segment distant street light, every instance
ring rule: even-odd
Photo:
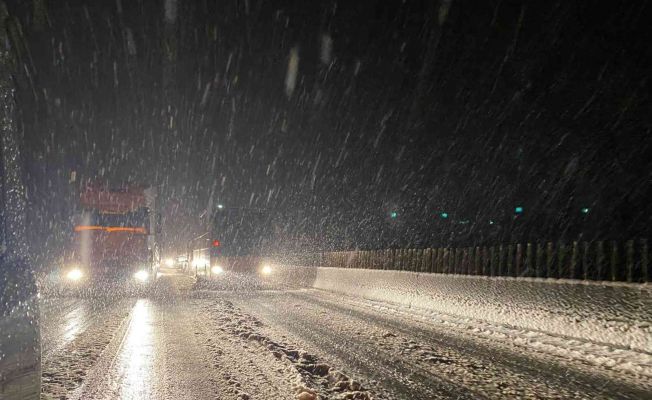
[[[218,209],[222,209],[225,207],[221,204],[218,204],[217,207]]]

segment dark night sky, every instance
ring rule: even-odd
[[[499,233],[506,241],[528,236],[549,239],[563,237],[565,231],[591,230],[590,237],[618,238],[649,234],[650,136],[650,7],[647,2],[407,1],[179,1],[175,20],[165,21],[165,0],[105,1],[36,1],[8,2],[22,26],[21,47],[22,72],[18,75],[35,221],[56,231],[66,216],[65,183],[70,168],[112,181],[157,182],[166,201],[168,224],[182,224],[177,242],[191,233],[195,218],[207,205],[212,192],[215,202],[269,208],[287,217],[289,227],[311,226],[339,246],[381,246],[383,233],[402,237],[407,244],[441,244],[436,214],[447,210],[454,220],[471,220],[470,230],[482,231],[487,220],[509,221],[515,203],[526,206],[528,224]],[[297,84],[290,97],[284,87],[292,48],[299,56]],[[591,221],[578,221],[577,209],[591,207]],[[322,61],[324,36],[332,40],[332,53]],[[400,221],[386,221],[389,210],[399,210]]]

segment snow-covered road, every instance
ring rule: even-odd
[[[618,374],[551,353],[528,352],[521,347],[478,335],[471,328],[467,333],[455,327],[357,299],[347,298],[316,290],[190,291],[184,276],[171,275],[164,279],[165,290],[150,298],[78,299],[64,298],[43,300],[44,398],[84,399],[340,399],[534,398],[633,399],[650,398],[650,381],[643,377]]]

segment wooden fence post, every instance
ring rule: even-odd
[[[640,239],[641,263],[641,274],[642,282],[650,282],[650,278],[652,274],[650,270],[649,259],[648,246],[647,239]]]
[[[516,245],[516,255],[514,276],[521,276],[522,268],[522,258],[523,254],[522,247],[522,243],[521,245],[520,243]]]
[[[412,253],[413,253],[412,249],[407,249],[406,248],[404,256],[405,255],[403,267],[403,270],[408,271],[412,270],[411,269]]]
[[[509,244],[507,250],[507,258],[506,262],[507,266],[507,275],[505,276],[514,276],[514,265],[513,267],[514,259],[514,248],[513,244]]]
[[[590,279],[591,270],[592,270],[591,266],[590,257],[591,254],[590,249],[590,243],[585,241],[583,242],[582,257],[582,280],[586,280]]]
[[[457,248],[451,248],[451,250],[449,254],[450,264],[449,262],[449,267],[450,273],[455,274],[457,273],[457,252],[458,254]]]
[[[410,249],[408,255],[409,253],[409,259],[408,270],[413,272],[414,270],[415,272],[416,258],[416,254],[417,250],[415,249]]]
[[[469,257],[469,249],[468,247],[464,247],[461,251],[460,258],[460,264],[458,272],[459,273],[463,275],[467,275],[469,270],[468,269],[467,264],[466,264]]]
[[[404,270],[403,269],[403,265],[405,262],[405,250],[403,249],[397,249],[396,252],[396,265],[394,268],[400,271]]]
[[[395,249],[394,252],[394,258],[393,262],[392,267],[391,269],[396,270],[400,270],[401,268],[401,263],[402,249]]]
[[[464,264],[466,248],[458,248],[457,253],[457,266],[456,270],[457,270],[456,274],[464,274]]]
[[[577,241],[574,241],[573,244],[572,248],[571,261],[570,270],[570,274],[569,278],[572,279],[576,279],[578,276],[579,247]]]
[[[530,277],[535,275],[533,255],[533,248],[532,243],[527,243],[526,246],[526,251],[524,265],[524,270],[521,276],[525,276]]]
[[[438,248],[431,248],[430,251],[430,261],[428,271],[430,273],[435,273],[436,271],[437,252]]]
[[[558,262],[556,270],[556,275],[555,277],[560,279],[566,277],[567,265],[566,261],[567,257],[567,250],[565,244],[561,243],[558,243],[558,252],[557,254]]]
[[[544,277],[544,273],[543,269],[544,267],[543,260],[544,252],[543,243],[538,242],[536,246],[536,253],[535,272],[535,276],[538,278]]]
[[[603,241],[598,241],[595,246],[596,257],[595,258],[595,280],[605,280],[604,272],[605,270],[604,266],[605,262],[604,245]]]
[[[417,272],[424,272],[424,270],[426,267],[426,261],[425,257],[426,249],[420,249],[419,253],[419,257],[418,266]]]
[[[448,255],[448,249],[446,248],[440,248],[440,273],[447,273],[448,271],[447,263]]]
[[[487,249],[485,246],[480,247],[475,247],[475,255],[478,262],[477,263],[476,275],[487,276],[489,272],[488,271],[487,260],[488,262]]]
[[[430,248],[430,260],[428,270],[429,274],[430,273],[436,272],[436,257],[437,249],[435,248]]]
[[[404,249],[402,253],[401,271],[402,270],[404,271],[409,269],[409,261],[410,253],[408,249]]]
[[[546,258],[545,277],[548,278],[554,277],[554,270],[553,272],[554,264],[554,251],[553,244],[552,242],[548,242],[546,246]]]
[[[617,241],[611,241],[610,265],[610,280],[613,281],[617,281],[619,276],[618,271],[618,246],[616,242]]]
[[[475,275],[484,275],[483,260],[482,247],[473,247],[469,249],[473,251],[473,269],[472,274]],[[471,273],[471,271],[468,272]]]
[[[440,248],[433,248],[432,255],[433,258],[432,263],[432,268],[431,272],[436,273],[437,273],[441,272],[439,268],[439,262]]]
[[[627,282],[632,282],[635,280],[634,261],[634,251],[633,240],[629,240],[625,243],[626,259],[626,278]]]

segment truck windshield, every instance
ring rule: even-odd
[[[108,227],[140,227],[148,229],[149,225],[149,212],[146,208],[142,208],[135,211],[124,213],[102,213],[95,210],[86,211],[83,213],[81,225]]]

